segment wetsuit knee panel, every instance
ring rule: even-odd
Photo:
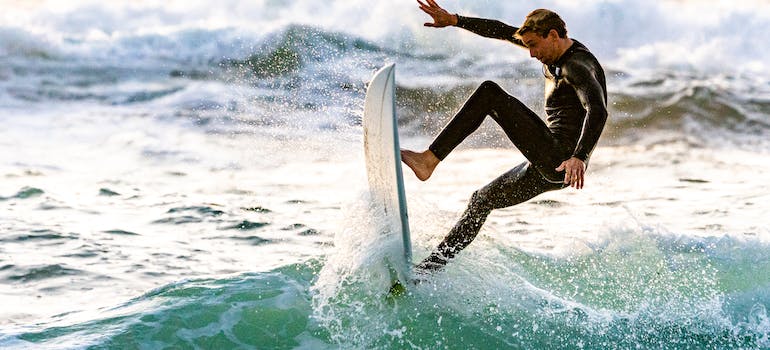
[[[478,90],[484,91],[487,92],[494,92],[503,91],[501,87],[496,83],[495,82],[490,80],[485,80],[487,81],[482,82],[479,87]]]
[[[490,194],[488,190],[484,188],[482,188],[473,192],[473,193],[470,199],[469,207],[478,208],[484,208],[489,207],[490,198]]]

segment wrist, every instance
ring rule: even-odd
[[[459,15],[455,13],[451,15],[450,24],[450,25],[455,26],[457,26],[459,22]]]
[[[573,158],[574,158],[579,160],[583,162],[585,162],[587,157],[585,157],[581,155],[578,154],[574,154],[570,157]]]

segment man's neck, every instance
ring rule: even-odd
[[[557,63],[561,58],[573,44],[574,42],[573,40],[568,37],[566,37],[562,39],[559,39],[558,46],[559,44],[559,54],[557,59]]]

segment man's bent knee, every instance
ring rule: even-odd
[[[481,90],[491,90],[502,91],[502,88],[496,83],[490,80],[485,80],[487,81],[482,82],[479,87],[478,89]]]
[[[474,192],[471,197],[469,204],[469,208],[472,208],[476,210],[490,210],[491,205],[488,191],[484,189],[479,189]]]

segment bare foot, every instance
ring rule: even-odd
[[[409,150],[401,150],[401,157],[403,162],[412,169],[419,180],[424,181],[428,179],[440,161],[433,153],[432,151],[428,150],[419,153]]]

